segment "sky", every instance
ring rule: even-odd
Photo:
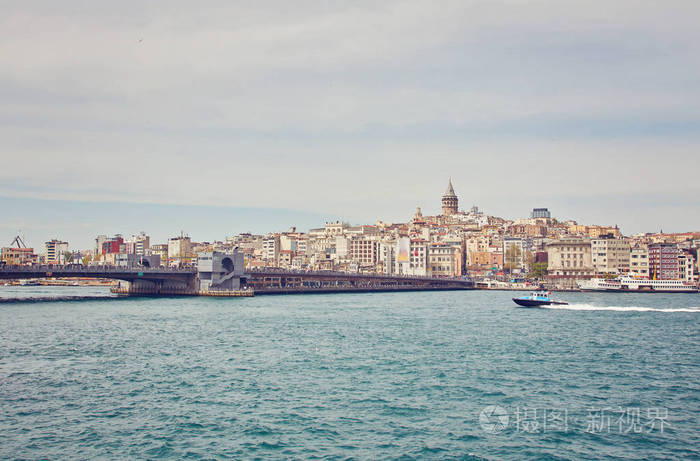
[[[55,236],[87,249],[97,234],[149,232],[161,241],[184,230],[196,239],[209,241],[247,230],[262,232],[321,226],[325,220],[340,218],[355,223],[407,221],[419,205],[425,214],[439,213],[440,197],[450,176],[463,209],[476,205],[489,214],[511,218],[526,217],[533,207],[548,207],[556,218],[620,226],[624,233],[700,230],[700,1],[381,1],[213,1],[193,3],[188,1],[0,1],[0,245],[7,245],[20,230],[35,247]]]

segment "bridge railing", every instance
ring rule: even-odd
[[[397,274],[371,274],[356,272],[344,272],[340,271],[291,269],[272,267],[263,267],[261,268],[247,268],[246,272],[252,274],[273,274],[296,275],[321,276],[363,277],[369,278],[384,279],[388,278],[395,279],[420,280],[435,280],[444,281],[467,282],[472,282],[473,280],[467,277],[461,278],[435,277],[415,275]]]
[[[108,265],[100,266],[64,265],[0,265],[0,272],[13,273],[39,273],[43,272],[80,273],[140,273],[159,274],[163,273],[174,274],[194,274],[197,272],[196,268],[183,268],[157,267],[153,268],[147,267],[128,267]]]

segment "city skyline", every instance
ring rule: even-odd
[[[373,225],[378,222],[395,223],[408,223],[415,212],[415,207],[402,218],[394,220],[377,218],[362,220],[353,220],[341,215],[316,213],[296,210],[232,207],[118,203],[27,199],[15,199],[0,197],[0,202],[4,209],[4,219],[0,224],[0,236],[9,242],[19,235],[31,246],[41,247],[44,241],[54,238],[68,241],[73,249],[85,250],[93,247],[94,236],[119,234],[127,237],[144,231],[156,241],[166,242],[170,238],[184,233],[195,241],[222,241],[229,237],[243,233],[251,233],[261,235],[284,232],[294,228],[301,232],[320,227],[329,222],[342,221],[354,225]],[[571,217],[558,216],[555,209],[552,217],[563,221],[573,221],[585,225],[598,225],[618,227],[623,235],[664,232],[664,228],[630,231],[616,223],[587,221]],[[449,212],[467,211],[474,205],[487,215],[511,221],[528,218],[529,213],[540,204],[516,216],[504,216],[491,213],[475,204],[460,201],[456,209]],[[427,206],[418,206],[426,216],[439,216],[444,213],[444,201],[436,196]],[[666,228],[665,233],[694,232],[697,228]],[[447,190],[454,192],[451,176]],[[463,199],[457,192],[456,197]]]
[[[499,216],[515,218],[535,206],[548,206],[558,217],[619,225],[626,232],[700,229],[700,155],[700,66],[697,61],[700,33],[696,26],[698,3],[676,1],[659,6],[634,2],[563,4],[558,2],[486,4],[457,1],[436,9],[430,2],[305,4],[210,3],[193,7],[183,2],[160,6],[123,2],[118,5],[42,2],[7,4],[0,25],[2,33],[0,83],[4,112],[0,129],[3,140],[0,197],[73,201],[78,211],[66,221],[80,221],[83,201],[112,203],[237,207],[264,210],[295,210],[320,216],[333,215],[357,222],[404,220],[417,205],[429,211],[450,174],[463,201]]]

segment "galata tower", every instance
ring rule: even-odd
[[[455,193],[450,178],[447,189],[445,193],[442,197],[442,216],[448,216],[453,215],[458,213],[458,198]]]

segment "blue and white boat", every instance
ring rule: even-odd
[[[550,292],[544,291],[537,291],[532,293],[528,296],[524,296],[516,298],[513,298],[513,301],[520,306],[525,307],[536,307],[550,305],[567,305],[568,303],[562,301],[554,300],[550,299]]]

